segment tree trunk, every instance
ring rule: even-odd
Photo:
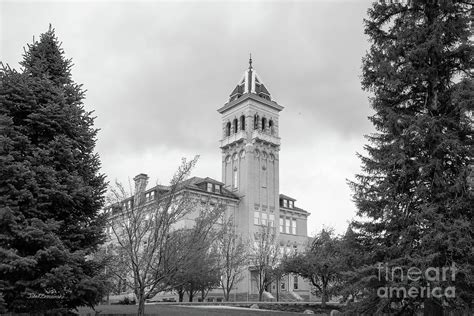
[[[184,292],[183,290],[179,290],[178,293],[178,298],[179,302],[183,302],[184,296]]]
[[[324,308],[326,307],[327,297],[327,291],[326,286],[323,285],[322,288],[322,300],[321,307]]]
[[[263,301],[263,293],[264,289],[262,286],[260,290],[259,288],[259,300],[260,302]]]
[[[205,291],[203,288],[201,291],[201,298],[203,303],[205,298],[206,294],[205,296]]]
[[[281,278],[277,278],[276,291],[276,297],[278,303],[279,301],[279,292],[281,280]]]
[[[137,296],[138,303],[138,307],[137,316],[144,316],[145,312],[145,299],[144,290],[142,289],[140,289]]]
[[[227,302],[229,301],[230,295],[230,291],[225,287],[223,287],[224,296],[224,300]]]
[[[194,291],[189,291],[189,302],[192,302],[193,301]]]

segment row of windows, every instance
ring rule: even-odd
[[[122,207],[126,210],[130,210],[133,206],[133,201],[134,200],[130,199],[129,200],[122,202]],[[146,192],[145,197],[146,201],[150,201],[154,199],[155,199],[155,191],[151,191],[147,193]],[[112,212],[112,207],[110,207],[106,209],[103,211],[106,213]]]
[[[280,227],[280,233],[283,233],[296,235],[296,221],[297,220],[288,218],[280,217],[279,221]]]
[[[264,225],[264,226],[268,225],[272,227],[274,227],[274,218],[275,220],[274,214],[268,214],[264,212],[256,211],[254,211],[254,225]],[[296,219],[292,219],[288,218],[280,217],[280,233],[283,233],[296,235]]]
[[[296,275],[292,277],[293,284],[293,288],[294,290],[298,290],[298,276]],[[282,281],[280,287],[281,285],[281,290],[286,290],[286,283]]]
[[[257,225],[261,225],[265,226],[269,225],[270,227],[274,227],[275,223],[274,224],[275,219],[274,214],[268,214],[264,212],[256,211],[254,213],[254,224]]]
[[[232,122],[227,122],[226,127],[226,135],[227,137],[231,135],[231,133],[237,134],[236,133],[238,132],[239,128],[239,120],[240,122],[240,130],[244,131],[246,128],[246,122],[245,117],[243,114],[239,119],[235,118]],[[260,129],[259,128],[259,124],[261,123],[260,127],[262,131],[267,131],[268,129],[273,136],[274,133],[274,123],[272,119],[268,120],[268,125],[267,123],[267,119],[264,117],[260,119],[259,115],[255,113],[254,120],[254,130]]]

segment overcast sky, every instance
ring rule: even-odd
[[[193,175],[221,179],[221,154],[218,143],[221,136],[221,119],[216,110],[223,105],[248,65],[248,54],[252,53],[253,65],[266,85],[274,100],[286,108],[280,114],[280,192],[298,199],[296,205],[309,211],[308,233],[312,234],[325,226],[334,227],[338,233],[343,233],[356,212],[346,180],[360,171],[360,162],[356,156],[357,151],[361,152],[365,141],[363,135],[374,131],[366,117],[371,114],[367,95],[360,87],[361,60],[369,46],[363,31],[363,20],[371,1],[328,1],[307,2],[289,1],[269,2],[214,2],[210,1],[190,2],[118,2],[108,1],[86,2],[0,1],[0,60],[17,69],[25,46],[52,24],[68,58],[72,58],[75,65],[72,71],[73,79],[87,89],[85,108],[96,111],[96,125],[100,130],[97,147],[105,173],[110,181],[117,179],[125,183],[139,173],[148,173],[151,183],[167,183],[182,157],[201,156]]]

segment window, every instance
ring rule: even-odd
[[[275,223],[274,222],[275,218],[274,214],[270,214],[269,217],[269,226],[274,227]]]
[[[285,199],[283,199],[283,205],[284,207],[288,207],[288,201]]]
[[[209,192],[213,192],[213,185],[211,183],[207,183],[207,191]]]
[[[256,211],[254,211],[254,225],[260,225],[260,212]]]
[[[299,276],[295,275],[293,281],[293,289],[297,290],[298,288],[298,277]]]
[[[267,224],[267,213],[263,213],[262,211],[261,216],[261,225],[262,225],[266,226]]]
[[[243,114],[240,118],[240,120],[241,130],[245,130],[245,117]]]
[[[291,225],[290,221],[291,223],[290,219],[286,219],[285,222],[286,223],[285,228],[285,233],[290,234],[290,225]]]
[[[269,124],[269,129],[272,136],[274,132],[274,130],[273,126],[274,126],[272,119],[271,121],[270,119]]]
[[[235,167],[233,175],[233,186],[235,189],[238,188],[238,171]]]
[[[285,290],[285,282],[281,282],[281,290]]]
[[[230,136],[231,132],[231,123],[229,122],[227,122],[226,127],[226,135],[227,137]]]
[[[262,131],[265,131],[266,129],[266,119],[264,116],[262,119]]]
[[[145,194],[146,201],[147,200],[152,200],[154,197],[154,191],[152,191]]]
[[[291,222],[292,231],[293,232],[291,233],[296,235],[296,221],[294,218]]]
[[[284,219],[281,217],[280,216],[279,223],[280,229],[280,233],[283,233],[284,231]]]
[[[255,113],[254,120],[254,128],[255,130],[258,129],[259,121],[259,116],[256,114]]]
[[[233,121],[233,132],[236,133],[238,132],[238,121],[239,120],[235,119]]]
[[[294,207],[294,202],[293,201],[289,201],[289,207],[292,208]]]
[[[215,192],[220,193],[221,186],[218,184],[216,184],[215,187]]]

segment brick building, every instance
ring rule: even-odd
[[[279,126],[279,114],[284,108],[272,99],[271,95],[254,69],[250,58],[249,66],[230,95],[228,102],[217,110],[222,119],[220,147],[222,154],[222,180],[194,177],[187,180],[182,186],[182,190],[186,190],[202,200],[209,200],[226,205],[228,214],[235,218],[237,231],[244,236],[253,236],[264,224],[274,228],[279,240],[280,252],[288,254],[303,249],[308,242],[307,229],[307,219],[310,214],[304,209],[297,207],[295,198],[280,193],[279,160],[280,143]],[[310,300],[310,285],[301,278],[294,275],[286,275],[280,281],[277,285],[275,281],[265,292],[265,300],[274,300],[277,290],[281,301]],[[230,296],[232,300],[245,301],[259,299],[254,273],[250,267],[244,273],[244,278],[233,289]],[[151,200],[167,189],[164,185],[146,189],[147,177],[144,173],[134,178],[136,187],[145,192],[145,198]],[[221,288],[209,292],[208,300],[220,301],[223,297]],[[181,220],[180,225],[192,225],[193,212]],[[172,298],[174,293],[163,293],[156,296],[155,299]],[[131,207],[134,198],[124,201],[125,207]]]

